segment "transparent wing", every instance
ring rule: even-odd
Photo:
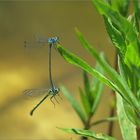
[[[27,48],[37,48],[42,47],[46,45],[45,43],[41,43],[36,41],[24,41],[24,47]]]
[[[35,38],[36,42],[43,44],[48,44],[48,38],[44,36],[35,35]]]
[[[45,88],[41,88],[39,89],[28,89],[24,91],[23,92],[24,95],[30,97],[38,97],[45,94],[49,93],[50,89]]]
[[[27,48],[34,48],[46,46],[47,42],[48,44],[48,39],[45,37],[40,36],[36,35],[34,35],[34,37],[32,41],[25,41],[24,43],[24,47]]]

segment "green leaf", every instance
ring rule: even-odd
[[[111,0],[111,4],[112,8],[118,11],[121,15],[126,16],[128,12],[128,8],[130,3],[130,0]]]
[[[138,70],[137,67],[136,67],[132,65],[131,64],[131,69],[125,64],[124,63],[120,57],[118,60],[119,71],[121,76],[128,84],[131,88],[131,91],[133,91],[133,93],[136,97],[136,93],[139,88],[139,78],[137,74],[136,69]]]
[[[137,92],[137,97],[140,103],[140,87],[139,90]]]
[[[76,32],[79,39],[82,45],[96,60],[102,67],[105,72],[106,72],[113,83],[117,86],[119,90],[119,94],[131,105],[140,113],[140,106],[136,98],[127,84],[127,83],[113,68],[108,64],[103,55],[99,55],[95,49],[91,46],[83,36],[78,30],[77,28],[76,31]]]
[[[134,75],[136,75],[139,80],[140,78],[140,67],[136,67],[133,65],[131,65],[133,70],[134,70]]]
[[[140,122],[138,117],[137,119],[137,115],[133,107],[123,100],[124,104],[124,109],[126,114],[131,122],[133,122],[135,125],[140,126]],[[126,73],[127,74],[129,74],[130,77],[130,74],[129,73],[131,72],[129,72],[127,67],[127,70],[124,64],[123,64],[120,58],[118,60],[118,64],[121,77],[125,80],[127,79]],[[138,101],[139,101],[139,97],[137,96]],[[132,78],[133,76],[134,75],[131,76]]]
[[[136,16],[140,19],[140,4],[139,0],[134,0],[133,3],[134,3],[134,7]]]
[[[86,72],[84,71],[83,75],[84,79],[85,93],[86,93],[85,95],[81,88],[79,88],[80,94],[81,99],[82,103],[83,106],[87,115],[87,116],[92,115],[94,114],[98,106],[101,96],[102,91],[103,89],[103,85],[98,79],[94,78],[93,78],[94,80],[92,86],[90,86],[90,83]],[[96,68],[94,68],[98,71],[103,73],[103,71],[100,65],[98,64],[96,64]]]
[[[137,100],[127,85],[128,84],[124,81],[122,79],[122,77],[120,80],[120,76],[117,74],[116,76],[116,72],[114,73],[112,73],[112,71],[111,67],[109,67],[109,71],[108,71],[111,75],[112,79],[115,80],[117,80],[117,82],[115,82],[115,84],[110,80],[108,79],[99,72],[97,71],[93,68],[87,63],[83,60],[80,58],[69,52],[65,49],[59,44],[55,47],[57,47],[57,49],[61,55],[62,55],[64,59],[70,63],[75,65],[81,68],[87,72],[91,74],[95,77],[101,81],[105,84],[107,85],[115,91],[119,93],[122,97],[123,96],[126,101],[136,109],[136,111],[140,113],[140,106]],[[104,58],[100,59],[99,60],[98,62],[102,64],[101,60],[104,62],[107,67],[106,67],[107,69],[109,65],[106,63]],[[95,55],[98,55],[97,58],[100,55],[96,54],[95,52]],[[91,50],[92,52],[92,49],[90,46]],[[122,82],[123,81],[123,82],[124,83],[120,83]],[[114,78],[115,76],[115,79]]]
[[[86,62],[82,59],[73,54],[69,52],[64,48],[60,45],[58,43],[57,48],[57,49],[63,58],[68,62],[81,68],[92,75],[93,76],[95,77],[108,86],[114,90],[118,92],[119,92],[119,90],[116,86],[116,85],[112,83],[112,82],[99,72],[93,68]]]
[[[73,129],[63,128],[59,128],[59,129],[69,133],[80,135],[85,137],[89,137],[99,140],[114,140],[116,139],[112,137],[105,134],[100,133],[98,134],[95,133],[95,132],[88,130],[77,129],[71,128]]]
[[[137,114],[134,110],[132,106],[131,106],[123,100],[123,104],[125,112],[128,118],[134,125],[139,126],[140,126],[140,120]]]
[[[130,72],[128,67],[126,66],[128,65],[125,65],[122,59],[123,58],[118,57],[118,67],[121,77],[126,81],[128,81],[129,76],[128,78],[128,76]]]
[[[134,93],[136,97],[136,93],[139,87],[138,88],[139,84],[138,86],[139,80],[139,78],[137,74],[140,72],[137,73],[136,71],[139,69],[133,65],[131,65],[131,71],[130,69],[126,64],[125,65],[122,59],[122,58],[119,57],[118,60],[119,71],[122,78],[126,81],[127,81],[128,85],[130,86],[132,91],[133,91],[133,95]]]
[[[120,126],[122,135],[123,136],[123,140],[137,140],[136,130],[136,126],[128,119],[126,114],[125,113],[124,107],[123,105],[123,101],[120,95],[118,93],[117,96],[117,112]]]
[[[124,58],[126,50],[125,38],[124,40],[123,36],[120,31],[115,28],[110,20],[106,18],[104,18],[105,23],[106,27],[106,29],[110,37],[112,42],[118,51],[118,52],[122,58]]]
[[[84,85],[85,91],[85,92],[87,96],[89,101],[91,100],[91,96],[90,85],[89,79],[87,74],[84,70],[83,72]]]
[[[81,101],[87,116],[89,116],[90,112],[91,114],[91,109],[89,101],[87,95],[84,95],[84,94],[81,88],[79,88],[80,95]]]
[[[129,62],[137,66],[140,66],[140,64],[139,47],[138,47],[140,43],[139,43],[138,39],[138,35],[137,31],[131,22],[130,22],[125,18],[119,14],[119,12],[113,9],[109,4],[102,0],[92,0],[93,3],[96,7],[100,14],[104,15],[107,18],[115,25],[116,25],[118,29],[121,33],[122,34],[124,34],[125,39],[128,45],[125,58],[125,62],[129,65]]]
[[[137,43],[136,39],[137,41],[137,34],[132,25],[129,21],[119,14],[119,12],[118,12],[112,8],[111,7],[111,6],[104,1],[102,0],[92,0],[93,3],[96,7],[100,14],[101,14],[105,16],[111,20],[114,24],[118,26],[119,30],[121,30],[126,36],[127,40],[129,40],[131,42],[136,41]]]
[[[134,5],[134,10],[136,23],[137,31],[139,31],[140,30],[139,27],[140,13],[140,4],[139,0],[135,0],[133,1]]]
[[[139,77],[136,76],[138,76],[136,70],[137,72],[138,68],[132,65],[131,66],[131,74],[128,75],[131,76],[130,80],[131,79],[130,83],[131,81],[131,89],[135,95],[136,97],[136,94],[139,88],[140,88],[139,85]],[[140,72],[140,71],[139,70],[139,72]]]
[[[134,41],[130,43],[127,47],[125,55],[125,59],[124,60],[126,64],[130,67],[131,67],[130,64],[134,64],[136,66],[140,66],[140,59],[139,54],[139,50],[134,47],[137,45],[136,42],[135,43]]]
[[[92,105],[92,113],[93,115],[96,111],[100,101],[102,92],[103,92],[103,89],[104,85],[100,82],[102,81],[97,80],[99,79],[93,78],[93,80],[92,89],[91,89],[94,100],[93,104]],[[96,67],[95,69],[103,74],[103,70],[101,66],[100,66],[97,62]]]
[[[61,88],[60,88],[65,97],[67,98],[76,112],[80,118],[84,125],[86,118],[80,106],[73,96],[71,95],[65,87],[61,86]]]
[[[105,122],[116,121],[117,119],[117,117],[109,117],[104,119],[98,120],[90,124],[91,128],[92,127]]]
[[[76,32],[79,39],[82,45],[82,47],[84,47],[97,61],[102,67],[104,71],[108,74],[115,84],[116,82],[118,86],[119,85],[122,86],[120,82],[121,81],[121,77],[119,75],[106,61],[102,53],[100,56],[99,54],[87,41],[84,37],[78,30],[77,28],[76,31]]]
[[[95,97],[94,96],[94,101],[92,107],[92,113],[93,115],[96,111],[100,101],[102,92],[103,91],[103,87],[104,87],[102,83],[99,81],[94,85],[94,88],[93,93]]]

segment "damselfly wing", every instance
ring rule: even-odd
[[[51,45],[50,44],[54,46],[55,45],[58,43],[59,43],[59,38],[57,37],[48,38],[43,36],[39,36],[35,35],[32,41],[26,41],[28,40],[24,41],[24,47],[27,48],[33,48],[46,46],[47,44]]]
[[[48,93],[49,91],[49,89],[45,88],[39,88],[37,89],[28,89],[24,91],[23,92],[24,96],[31,97],[38,97]]]

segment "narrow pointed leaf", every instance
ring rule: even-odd
[[[126,114],[125,113],[125,112],[122,99],[120,95],[118,93],[117,96],[117,112],[120,126],[123,138],[123,140],[137,140],[136,131],[136,126],[128,119]]]
[[[127,103],[123,100],[123,104],[126,115],[128,118],[134,125],[139,126],[140,126],[140,120],[138,115],[135,111],[132,106]]]
[[[81,88],[79,88],[80,95],[81,101],[87,116],[89,116],[90,112],[91,112],[91,108],[89,102],[87,95],[84,95],[84,94]]]
[[[118,59],[118,66],[121,77],[126,81],[128,81],[128,74],[129,72],[126,66],[123,62],[123,61],[119,56]]]
[[[112,137],[105,134],[100,133],[98,134],[95,133],[95,132],[88,130],[77,129],[71,128],[73,129],[63,128],[59,128],[59,129],[69,133],[80,135],[85,137],[89,137],[93,138],[97,140],[114,140],[116,139]]]
[[[103,119],[95,121],[96,122],[91,123],[91,125],[89,126],[93,127],[99,124],[112,121],[116,121],[117,119],[117,117],[109,117],[104,119]]]
[[[94,79],[92,86],[93,88],[91,90],[93,95],[94,101],[92,105],[92,114],[94,114],[95,113],[100,101],[102,92],[103,92],[103,88],[104,86],[102,82],[95,78]],[[97,62],[96,67],[95,69],[103,74],[104,73],[102,68]]]
[[[89,102],[91,98],[90,85],[89,79],[87,74],[84,70],[83,72],[83,76],[84,82],[85,93],[86,93],[89,100]]]
[[[70,94],[66,88],[62,86],[61,89],[61,90],[64,95],[69,101],[76,112],[80,118],[84,125],[86,118],[80,106],[74,97]]]
[[[93,85],[95,86],[94,89],[93,93],[95,96],[94,101],[92,107],[92,114],[94,114],[95,113],[100,101],[102,92],[103,91],[103,87],[104,87],[102,83],[99,81],[95,84],[97,85]]]
[[[104,18],[105,23],[106,27],[106,29],[110,37],[112,42],[118,51],[118,52],[121,56],[122,57],[124,58],[126,50],[125,38],[124,40],[123,36],[120,31],[115,28],[110,20],[106,18]]]
[[[120,92],[118,88],[117,88],[115,84],[112,83],[112,82],[99,72],[97,71],[93,68],[86,62],[82,59],[71,53],[67,50],[62,47],[61,45],[57,45],[57,49],[59,52],[67,62],[68,62],[81,68],[92,75],[93,76],[100,80],[102,82],[107,85],[114,90],[118,92]]]
[[[133,105],[133,106],[140,114],[140,106],[135,96],[134,95],[131,91],[125,80],[108,64],[103,55],[99,55],[97,51],[90,45],[84,37],[78,30],[77,28],[76,31],[76,32],[79,39],[82,45],[82,47],[84,47],[96,60],[102,67],[105,72],[107,73],[110,78],[117,86],[120,90],[121,91],[120,94],[129,104]]]

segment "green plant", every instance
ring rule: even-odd
[[[61,90],[62,92],[69,101],[76,112],[81,120],[83,124],[85,129],[88,129],[93,126],[91,124],[91,119],[95,112],[100,100],[101,92],[102,94],[103,84],[96,79],[94,81],[94,89],[92,85],[90,85],[89,79],[86,72],[84,70],[83,72],[84,89],[83,91],[79,86],[79,93],[82,105],[82,107],[80,106],[78,102],[68,91],[65,87],[61,87]],[[98,69],[100,68],[98,65]]]
[[[71,53],[62,46],[58,44],[57,49],[62,56],[66,61],[79,67],[96,78],[115,91],[117,99],[117,115],[119,120],[119,124],[121,129],[122,136],[124,140],[133,140],[140,139],[140,99],[140,48],[139,31],[140,9],[140,5],[139,1],[132,1],[134,5],[134,13],[128,16],[129,18],[126,17],[128,12],[129,0],[110,0],[109,2],[102,0],[91,0],[98,11],[103,16],[105,23],[106,29],[117,52],[118,62],[118,72],[110,65],[102,53],[100,55],[94,47],[93,48],[78,29],[76,29],[76,33],[82,45],[96,60],[102,68],[104,70],[105,74],[102,73],[88,64],[87,62],[75,55]],[[74,128],[69,130],[65,130],[76,134],[80,134]],[[83,130],[81,135],[87,133],[93,134],[89,132]],[[98,139],[110,139],[103,136],[103,138],[95,138]]]
[[[83,124],[85,130],[89,130],[92,127],[96,125],[100,124],[104,122],[112,121],[116,120],[116,117],[106,118],[104,118],[101,120],[94,121],[94,122],[91,120],[95,113],[97,109],[98,105],[100,101],[101,96],[103,88],[103,84],[97,79],[95,77],[92,81],[92,83],[90,83],[90,81],[86,72],[84,70],[83,72],[84,90],[82,90],[79,86],[79,93],[81,101],[82,107],[80,106],[78,102],[69,92],[64,86],[61,86],[61,90],[64,95],[68,100],[77,114],[81,120]],[[104,72],[99,64],[96,65],[96,70],[100,71],[102,73]],[[71,130],[74,132],[74,130],[78,133],[83,132],[82,130],[78,131],[75,129]],[[96,135],[92,136],[96,138],[99,135]],[[86,139],[85,134],[85,136],[80,139]],[[100,134],[100,136],[102,135],[104,134]],[[66,130],[65,128],[64,130]]]

